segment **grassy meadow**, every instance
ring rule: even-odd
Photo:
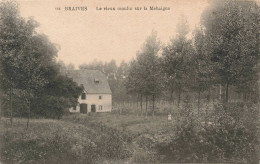
[[[149,144],[145,143],[149,135],[160,132],[169,132],[168,129],[173,129],[174,122],[167,122],[167,116],[143,117],[131,114],[123,115],[119,115],[117,111],[112,113],[99,113],[77,114],[70,114],[63,116],[63,118],[59,120],[45,119],[31,119],[28,130],[26,127],[27,120],[24,118],[14,118],[12,129],[8,118],[1,118],[0,122],[1,154],[1,162],[6,163],[91,163],[153,163],[158,162],[158,158],[154,152],[147,151]]]
[[[228,111],[241,111],[238,116],[231,117],[230,112],[225,111],[221,104],[203,104],[199,114],[195,103],[187,103],[180,106],[180,113],[183,113],[177,117],[178,111],[175,105],[161,102],[155,105],[161,109],[156,108],[155,116],[153,118],[149,105],[147,117],[146,117],[144,108],[142,116],[140,109],[135,108],[134,104],[118,104],[111,113],[66,114],[60,120],[46,119],[31,119],[28,130],[26,127],[27,120],[24,118],[14,118],[12,128],[9,118],[0,118],[0,144],[1,162],[9,164],[14,163],[41,163],[94,164],[149,163],[172,162],[233,162],[248,163],[252,157],[257,158],[258,155],[251,156],[256,152],[254,144],[257,145],[255,138],[257,132],[249,118],[259,117],[252,112],[247,111],[258,110],[253,106],[249,107],[239,105],[231,106]],[[167,117],[168,113],[172,113],[172,120],[168,122]],[[204,124],[209,121],[212,124]]]

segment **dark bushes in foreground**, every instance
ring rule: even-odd
[[[78,163],[86,163],[90,164],[100,162],[104,160],[119,160],[132,156],[131,143],[127,139],[122,132],[102,125],[102,130],[101,129],[96,130],[90,129],[81,125],[76,125],[72,123],[67,123],[60,121],[51,121],[37,120],[36,122],[32,122],[31,128],[27,131],[23,131],[23,128],[19,125],[14,125],[15,130],[11,131],[7,131],[3,134],[1,143],[3,143],[1,153],[2,160],[6,163]]]
[[[181,117],[180,120],[181,123],[178,131],[176,131],[176,136],[164,144],[157,144],[156,148],[159,154],[165,156],[164,161],[189,162],[231,162],[254,163],[258,163],[258,158],[257,145],[259,145],[258,134],[258,125],[259,115],[257,106],[254,104],[231,103],[224,105],[220,104],[216,104],[213,111],[209,112],[207,116],[208,123],[201,123],[195,118],[194,114],[188,115],[188,117]]]

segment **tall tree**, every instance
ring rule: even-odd
[[[16,97],[27,104],[27,117],[28,115],[27,127],[28,129],[32,106],[42,95],[47,95],[47,91],[46,86],[55,80],[59,74],[58,64],[56,62],[57,50],[54,44],[51,43],[46,36],[37,34],[35,29],[39,24],[32,19],[26,20],[20,16],[16,3],[9,1],[5,2],[1,3],[0,10],[0,55],[0,65],[2,89],[5,91],[10,91],[9,97],[11,113],[11,122],[12,120],[12,102],[17,100],[12,100],[13,92],[15,90]],[[76,89],[78,85],[68,82],[72,88]],[[65,83],[68,78],[64,76],[63,81]],[[68,89],[68,85],[63,85],[64,88]],[[75,97],[74,92],[69,97]],[[64,97],[62,95],[58,98]],[[75,93],[79,94],[79,91]],[[69,105],[65,106],[69,108]],[[45,106],[46,101],[44,101]]]
[[[166,85],[170,87],[171,88],[169,88],[171,92],[176,91],[178,96],[178,106],[180,105],[181,97],[182,92],[186,89],[190,80],[189,78],[189,74],[191,69],[190,65],[193,51],[192,44],[191,40],[187,39],[186,37],[189,31],[189,29],[188,24],[186,19],[183,15],[180,19],[179,23],[177,26],[177,36],[171,40],[169,44],[165,47],[164,47],[162,55],[162,62],[163,70],[166,75],[167,79],[167,84]]]
[[[229,92],[230,86],[235,86],[241,89],[243,88],[244,93],[249,90],[251,86],[247,85],[249,82],[256,81],[256,66],[259,57],[260,37],[259,33],[260,23],[260,13],[259,6],[253,1],[221,0],[223,1],[211,1],[209,8],[203,12],[201,21],[205,28],[207,47],[207,53],[211,56],[211,60],[214,64],[214,69],[219,78],[219,83],[225,87],[225,101],[228,102],[229,98]]]
[[[5,1],[0,3],[0,46],[1,59],[0,57],[1,73],[2,88],[5,92],[9,91],[9,95],[11,123],[12,125],[12,114],[13,116],[12,103],[13,89],[20,84],[20,79],[22,75],[19,75],[20,65],[24,63],[21,62],[21,54],[24,54],[27,48],[30,43],[30,40],[34,32],[34,28],[38,25],[34,21],[30,19],[26,21],[22,18],[20,16],[18,9],[17,4],[12,1]]]
[[[205,35],[202,29],[197,27],[194,31],[193,40],[194,48],[194,52],[191,60],[192,64],[190,65],[191,69],[192,67],[190,77],[191,81],[190,86],[192,90],[198,93],[198,114],[200,110],[200,105],[201,95],[204,91],[208,90],[212,84],[212,81],[214,81],[213,70],[211,62],[208,56],[205,52],[205,47],[207,43],[205,41]]]
[[[54,45],[48,40],[46,36],[40,35],[35,35],[30,38],[30,43],[23,52],[20,56],[19,71],[17,71],[18,75],[15,75],[20,78],[17,81],[18,83],[16,87],[21,90],[26,101],[28,105],[28,116],[27,129],[28,127],[29,121],[31,113],[31,105],[35,97],[35,93],[49,83],[50,79],[54,77],[58,73],[56,64],[54,60],[57,54],[57,51]]]
[[[147,115],[148,96],[152,96],[153,98],[153,104],[154,104],[155,98],[160,92],[161,83],[160,74],[160,69],[159,64],[158,53],[160,49],[160,42],[157,37],[157,34],[154,30],[151,35],[148,37],[143,45],[142,49],[137,53],[137,57],[136,62],[133,62],[132,65],[133,68],[130,68],[129,78],[130,76],[131,78],[130,83],[132,80],[131,86],[133,86],[133,90],[137,92],[140,95],[144,95],[146,98],[146,117]],[[153,115],[154,113],[154,105],[153,106]],[[127,87],[131,89],[130,85]]]
[[[127,75],[128,77],[128,67],[129,67],[127,63],[124,61],[122,61],[117,69],[116,75],[115,78],[116,82],[116,86],[114,91],[115,93],[114,92],[114,97],[113,99],[118,102],[126,101],[127,100],[131,98],[127,95],[127,91],[125,86],[126,80]]]
[[[141,115],[143,114],[142,109],[142,95],[143,97],[142,91],[143,81],[142,83],[141,78],[139,73],[141,70],[141,69],[139,65],[136,60],[132,60],[129,65],[128,74],[127,72],[128,76],[127,75],[126,80],[125,84],[126,90],[128,94],[134,94],[139,95],[140,99]]]

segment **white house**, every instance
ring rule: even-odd
[[[80,96],[78,100],[79,104],[75,107],[68,110],[71,112],[78,112],[82,113],[95,112],[111,112],[112,106],[112,93],[107,80],[106,76],[101,72],[97,70],[73,70],[75,71],[70,71],[68,75],[73,78],[74,81],[79,85],[84,87],[84,91],[83,92]]]

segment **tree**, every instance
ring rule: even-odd
[[[185,17],[181,17],[180,22],[177,27],[177,35],[175,39],[174,37],[166,47],[164,47],[162,55],[162,63],[163,71],[165,74],[167,78],[166,85],[169,86],[169,89],[172,95],[172,92],[176,91],[178,96],[178,107],[179,107],[181,100],[181,93],[186,89],[189,84],[187,83],[191,80],[190,79],[189,73],[191,73],[191,65],[190,67],[192,56],[193,51],[191,39],[189,41],[186,37],[189,31],[188,25]]]
[[[190,74],[191,83],[190,85],[191,89],[198,93],[198,114],[200,110],[200,105],[201,93],[209,89],[212,84],[212,81],[214,81],[213,70],[212,65],[209,58],[205,52],[205,47],[207,44],[205,41],[205,35],[202,29],[196,28],[194,31],[193,41],[194,45],[194,53],[191,60],[192,64],[191,65],[192,69],[191,70],[192,74]]]
[[[114,85],[116,86],[114,90],[113,99],[114,101],[119,102],[125,101],[131,98],[127,95],[127,91],[125,86],[126,78],[128,75],[128,70],[129,64],[124,61],[122,61],[117,69],[115,76],[115,81]]]
[[[206,51],[210,56],[211,61],[214,65],[214,69],[218,77],[218,82],[224,86],[225,86],[225,101],[228,102],[229,98],[229,89],[231,85],[241,89],[241,92],[247,92],[251,87],[249,83],[256,80],[256,67],[259,57],[259,52],[260,40],[259,31],[260,23],[260,10],[255,1],[246,1],[224,0],[222,1],[212,1],[208,9],[203,12],[201,22],[205,29],[207,47]]]
[[[46,36],[40,35],[35,35],[30,38],[30,43],[19,57],[21,63],[19,63],[19,70],[16,75],[18,84],[17,82],[16,88],[22,90],[23,97],[24,97],[28,105],[28,116],[27,129],[28,127],[31,111],[31,105],[35,97],[35,93],[49,83],[49,80],[59,72],[57,72],[56,63],[54,62],[54,58],[57,54],[57,51],[54,45],[50,43]]]
[[[57,118],[59,119],[63,114],[65,109],[76,106],[78,103],[78,98],[80,94],[81,94],[83,89],[74,82],[73,79],[66,77],[68,76],[57,74],[56,76],[51,79],[49,79],[49,83],[36,93],[36,97],[33,103],[32,107],[34,116],[39,117],[53,118]]]
[[[110,62],[106,62],[104,65],[104,73],[107,77],[108,83],[109,83],[112,94],[112,98],[115,99],[113,98],[117,96],[115,95],[118,83],[117,79],[116,78],[117,68],[118,70],[115,60],[111,60]]]
[[[23,64],[20,59],[21,54],[24,54],[24,52],[30,43],[30,39],[34,32],[34,28],[38,25],[31,19],[27,20],[27,21],[21,18],[18,11],[17,4],[11,1],[7,1],[5,2],[1,2],[0,7],[0,51],[1,55],[0,59],[1,71],[1,78],[2,86],[1,84],[2,89],[5,93],[9,92],[9,98],[10,106],[9,104],[10,115],[11,119],[10,120],[12,126],[12,118],[13,114],[12,103],[13,89],[19,85],[19,80],[22,75],[18,76],[20,69],[20,64]]]
[[[158,53],[160,49],[160,42],[157,38],[157,34],[154,30],[151,35],[147,38],[140,52],[137,53],[137,58],[135,62],[134,60],[130,66],[130,69],[128,81],[127,85],[128,91],[131,91],[137,93],[141,96],[141,104],[142,102],[142,96],[146,97],[146,117],[147,115],[148,96],[152,96],[153,100],[153,116],[154,114],[154,107],[155,97],[159,94],[161,90],[160,71]]]
[[[75,70],[75,66],[72,64],[67,65],[62,61],[60,59],[57,63],[57,64],[59,68],[59,73],[63,75],[66,75],[70,72],[68,71]]]
[[[140,96],[141,116],[142,114],[142,86],[143,86],[139,72],[141,71],[141,70],[136,60],[132,60],[129,65],[128,74],[127,78],[126,76],[126,80],[125,84],[126,90],[128,94],[136,94]]]
[[[124,61],[122,61],[119,66],[117,70],[116,78],[119,79],[123,79],[127,77],[127,75],[129,64]]]
[[[37,110],[37,103],[43,96],[48,97],[48,89],[46,86],[54,83],[54,81],[58,82],[64,88],[60,88],[63,92],[70,89],[77,91],[70,93],[70,96],[59,95],[53,98],[54,100],[67,98],[76,97],[75,94],[80,94],[78,86],[70,81],[65,75],[62,79],[57,77],[61,77],[58,66],[55,60],[58,52],[54,44],[51,43],[45,35],[40,35],[34,30],[39,24],[32,19],[24,20],[19,14],[17,6],[14,2],[8,1],[1,4],[0,11],[0,53],[1,77],[2,89],[6,91],[10,90],[10,99],[9,97],[11,116],[11,124],[12,122],[12,107],[13,101],[20,101],[21,106],[27,103],[27,117],[28,115],[27,127],[28,129],[31,113],[31,109]],[[13,100],[12,99],[14,92],[17,99]],[[73,104],[69,103],[67,105],[63,105],[64,108]],[[43,104],[49,103],[47,100],[40,103]],[[63,83],[69,83],[66,85]],[[22,107],[21,110],[25,110]],[[42,108],[41,108],[43,110],[47,110]],[[55,108],[53,107],[49,109]]]
[[[94,70],[98,70],[104,73],[104,63],[103,65],[102,61],[97,61],[95,58],[91,63],[87,64],[83,64],[79,66],[79,69],[87,69]]]

